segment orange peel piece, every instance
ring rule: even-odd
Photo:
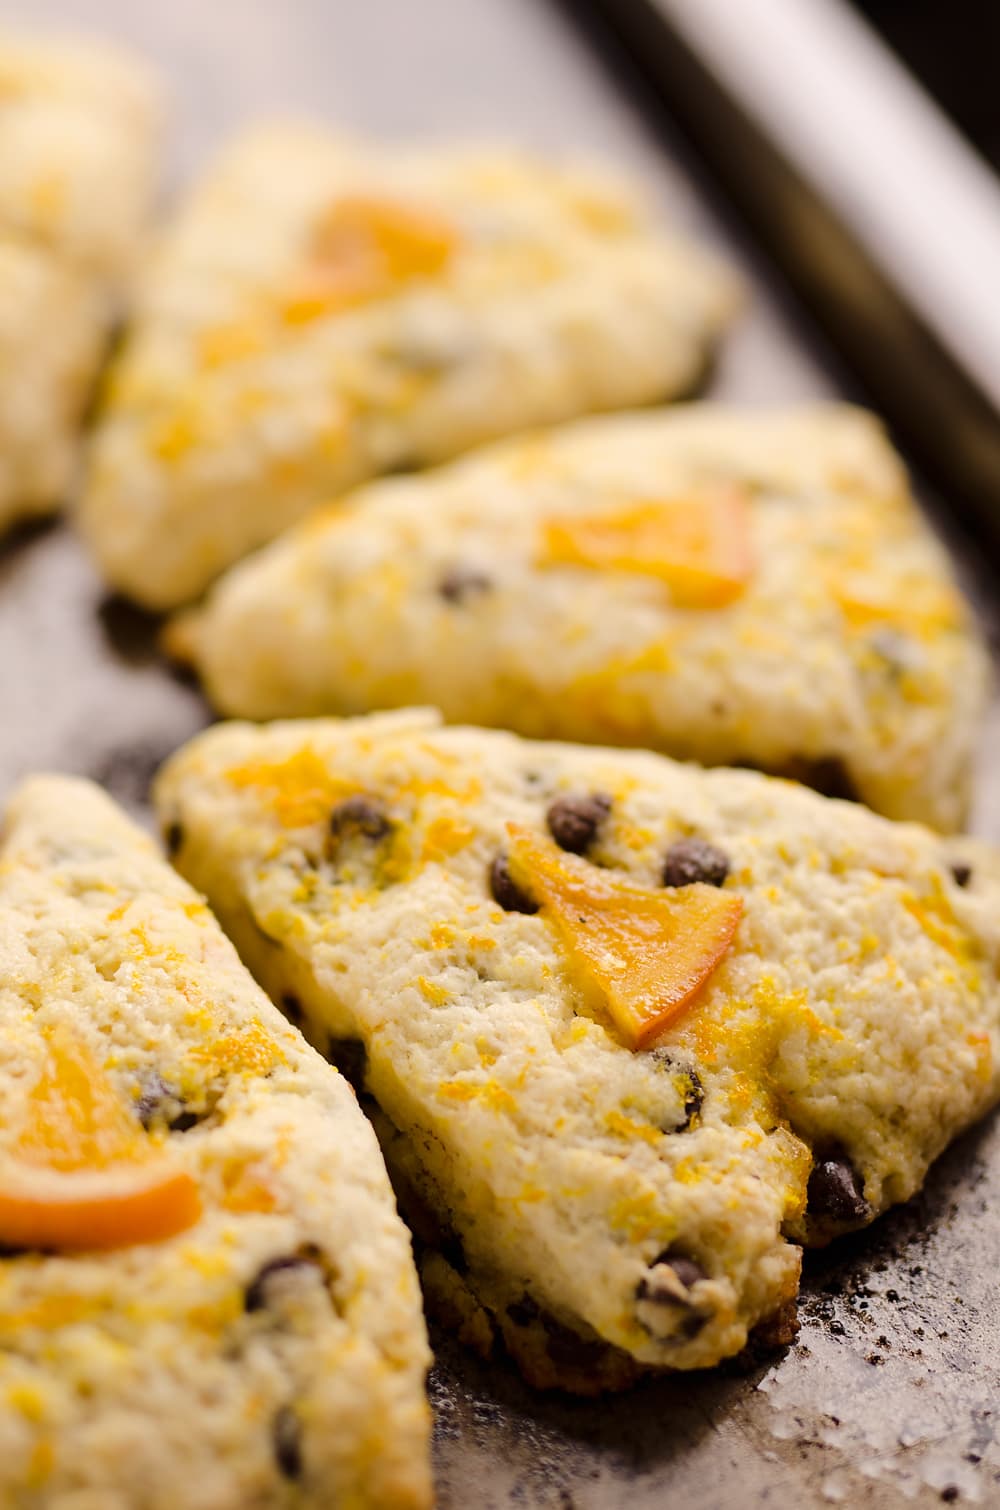
[[[542,565],[577,565],[605,571],[633,572],[654,577],[666,584],[675,603],[684,608],[705,609],[725,606],[743,593],[754,571],[749,500],[736,488],[714,487],[685,496],[640,500],[606,513],[553,517],[544,523],[541,557]]]
[[[631,1049],[644,1048],[695,999],[730,948],[744,907],[741,896],[699,883],[677,889],[651,890],[563,853],[553,843],[516,824],[509,824],[509,865],[513,879],[539,902],[542,916],[553,925],[573,967],[601,992],[613,1021]]]
[[[331,204],[314,230],[308,261],[281,307],[284,318],[291,323],[305,322],[390,295],[393,290],[411,282],[436,278],[445,271],[460,242],[454,226],[431,210],[401,202],[362,195],[344,195]]]
[[[0,1242],[9,1247],[64,1251],[101,1250],[162,1241],[193,1226],[203,1210],[197,1184],[189,1173],[159,1160],[147,1165],[95,1171],[41,1171],[33,1167],[0,1165]]]
[[[27,1097],[19,1121],[14,1117],[0,1142],[0,1245],[61,1250],[102,1249],[163,1240],[193,1225],[202,1213],[198,1183],[152,1143],[84,1043],[63,1027],[45,1033],[45,1055],[39,1076]]]

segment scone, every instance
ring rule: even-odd
[[[745,764],[809,781],[834,796],[854,795],[890,816],[956,829],[966,813],[973,753],[987,694],[987,658],[947,559],[910,498],[902,466],[873,418],[838,404],[772,411],[701,405],[658,413],[601,418],[511,443],[426,476],[374,485],[312,519],[222,579],[203,607],[170,626],[167,648],[196,664],[210,698],[226,715],[261,719],[433,703],[452,721],[504,726],[531,736],[644,746],[707,764]]]
[[[130,275],[144,230],[154,179],[154,155],[159,109],[157,88],[140,63],[105,47],[31,37],[0,29],[0,490],[0,530],[22,516],[48,513],[65,498],[77,459],[79,426],[126,280]]]
[[[951,841],[758,773],[685,767],[655,754],[526,742],[506,733],[439,727],[432,715],[409,712],[356,721],[216,726],[173,757],[158,780],[158,809],[179,869],[204,891],[257,977],[322,1047],[364,1076],[407,1213],[428,1248],[424,1271],[430,1293],[465,1336],[486,1349],[498,1334],[534,1383],[587,1391],[622,1385],[644,1370],[703,1368],[739,1351],[756,1328],[779,1340],[792,1330],[801,1248],[862,1225],[918,1189],[931,1160],[998,1097],[1000,885],[974,841]]]
[[[111,402],[97,438],[80,524],[109,582],[149,607],[163,609],[197,596],[222,569],[331,496],[373,475],[437,462],[486,439],[582,413],[673,397],[698,378],[734,305],[733,280],[710,257],[666,237],[627,184],[504,149],[382,149],[301,126],[273,125],[241,136],[207,174],[167,233],[146,278],[135,325],[113,378]]]
[[[408,1235],[399,1220],[376,1141],[347,1083],[300,1038],[250,979],[204,903],[163,862],[152,844],[89,782],[49,776],[28,781],[10,802],[0,848],[0,1066],[4,1111],[0,1140],[0,1503],[8,1510],[262,1510],[266,1507],[429,1507],[428,1411],[422,1388],[428,1353]]]

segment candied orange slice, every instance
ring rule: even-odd
[[[387,295],[395,288],[409,282],[436,277],[444,271],[458,246],[457,232],[446,220],[429,210],[386,199],[347,194],[332,203],[316,227],[306,267],[282,306],[287,321],[302,322]]]
[[[7,1247],[65,1251],[107,1249],[161,1241],[191,1227],[201,1216],[201,1204],[197,1186],[191,1175],[163,1161],[145,1166],[114,1168],[97,1172],[76,1171],[72,1173],[42,1172],[26,1166],[10,1170],[5,1161],[0,1167],[0,1243]]]
[[[11,1119],[0,1142],[0,1245],[49,1249],[101,1249],[162,1240],[195,1224],[202,1208],[196,1182],[151,1142],[85,1045],[64,1028],[46,1034],[43,1068],[18,1117]]]
[[[745,494],[733,488],[715,487],[680,497],[641,500],[607,513],[553,517],[543,525],[542,565],[572,564],[603,570],[629,571],[655,577],[666,584],[674,601],[682,607],[701,609],[725,606],[743,592],[753,572],[749,505]]]
[[[510,843],[508,862],[514,880],[540,904],[541,915],[553,924],[572,964],[603,996],[614,1022],[630,1047],[642,1048],[681,1013],[707,982],[732,942],[744,906],[741,897],[701,883],[670,890],[653,890],[616,876],[560,851],[555,845],[518,825],[508,824]]]

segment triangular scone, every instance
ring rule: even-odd
[[[945,554],[911,502],[901,464],[872,417],[840,405],[768,411],[702,405],[660,413],[593,420],[500,447],[433,474],[376,485],[312,519],[222,580],[201,610],[173,625],[167,644],[195,661],[212,701],[226,714],[254,719],[363,711],[413,703],[434,704],[452,721],[505,726],[531,736],[638,745],[707,764],[747,764],[806,780],[833,795],[855,794],[887,815],[955,829],[966,812],[973,750],[986,699],[987,659]]]
[[[37,777],[21,788],[9,806],[0,851],[0,1067],[4,1107],[0,1142],[0,1503],[23,1510],[80,1503],[106,1510],[241,1510],[248,1506],[429,1506],[428,1411],[422,1386],[429,1355],[408,1236],[397,1215],[378,1147],[348,1085],[290,1027],[247,974],[208,909],[106,797],[87,782]]]
[[[80,417],[89,395],[122,289],[138,250],[153,187],[158,98],[154,84],[138,61],[101,47],[25,36],[0,29],[0,530],[17,517],[48,512],[62,500],[74,471]]]
[[[207,175],[169,230],[146,280],[136,321],[113,380],[111,401],[98,436],[81,523],[100,564],[112,584],[151,607],[167,608],[198,595],[223,568],[338,492],[371,476],[438,461],[494,436],[580,414],[672,397],[696,380],[735,304],[732,279],[710,257],[665,237],[629,187],[590,170],[565,168],[511,150],[380,149],[303,127],[275,125],[241,136]]]
[[[330,1053],[365,1060],[364,1089],[379,1102],[387,1154],[414,1195],[415,1229],[438,1243],[427,1277],[470,1337],[497,1327],[531,1379],[587,1391],[627,1381],[639,1368],[700,1368],[736,1352],[760,1323],[787,1327],[798,1284],[801,1242],[817,1243],[865,1222],[918,1189],[930,1161],[998,1096],[1000,890],[966,840],[959,855],[940,837],[756,773],[686,767],[652,754],[524,742],[509,734],[436,726],[433,716],[410,712],[357,721],[217,726],[175,755],[159,778],[158,807],[178,867],[203,889],[259,979]]]

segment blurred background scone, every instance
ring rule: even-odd
[[[80,421],[145,232],[155,181],[160,109],[158,89],[144,64],[109,47],[32,37],[0,30],[0,529],[20,517],[48,513],[63,502],[73,479],[78,452]]]
[[[380,149],[307,128],[278,125],[249,132],[224,152],[168,228],[144,280],[135,325],[111,378],[110,400],[96,439],[80,523],[98,564],[112,585],[149,607],[165,609],[198,595],[222,569],[332,495],[371,476],[439,461],[486,439],[575,415],[677,396],[699,379],[735,306],[735,281],[714,257],[663,234],[635,188],[603,173],[501,149]]]

